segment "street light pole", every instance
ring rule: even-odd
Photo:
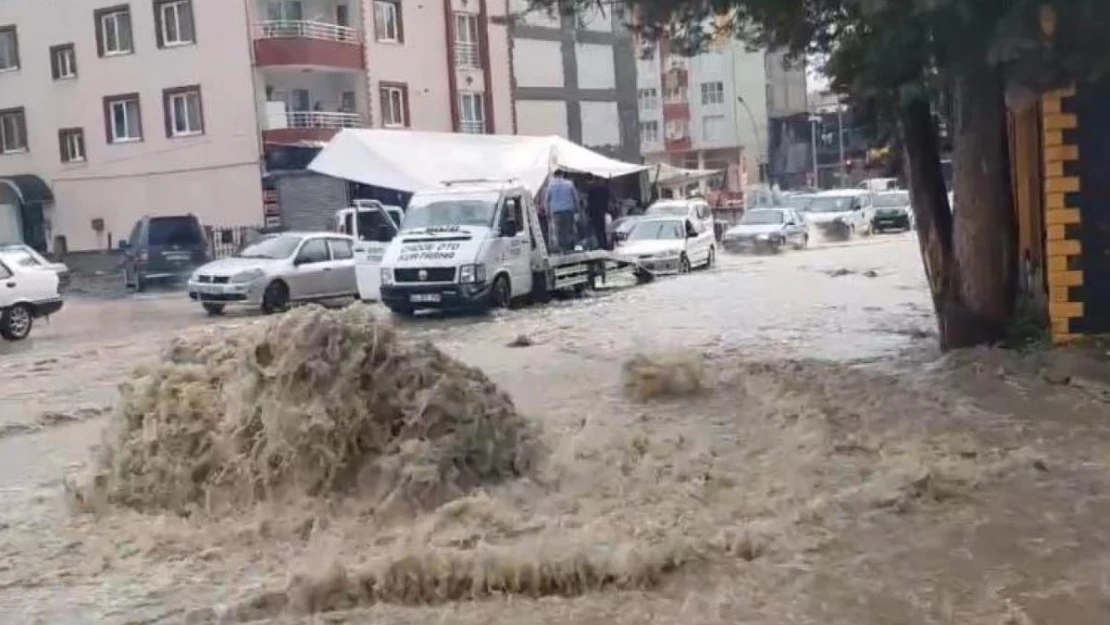
[[[843,122],[843,104],[838,100],[837,105],[838,137],[839,151],[839,157],[840,187],[847,187],[847,167],[845,157]]]
[[[752,128],[757,152],[756,157],[759,182],[763,183],[763,154],[762,147],[759,135],[759,128],[755,117],[747,102],[743,97],[738,95],[737,98],[738,103],[743,106],[749,118]]]
[[[817,149],[817,129],[818,125],[821,121],[820,117],[816,115],[810,115],[809,120],[811,127],[811,144],[812,158],[813,184],[816,189],[820,189]]]

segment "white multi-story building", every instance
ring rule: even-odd
[[[670,53],[667,41],[642,46],[637,62],[637,76],[641,145],[646,162],[661,162],[692,169],[714,169],[726,172],[715,186],[737,193],[747,184],[758,182],[769,158],[769,119],[789,107],[791,97],[797,96],[796,75],[802,78],[798,107],[805,108],[804,71],[782,67],[782,55],[748,50],[743,42],[729,41],[716,44],[707,51],[692,57]]]
[[[23,239],[41,249],[56,246],[79,251],[111,249],[142,215],[193,213],[213,227],[263,225],[263,155],[274,145],[326,139],[342,128],[369,126],[467,132],[512,132],[512,107],[504,5],[478,0],[443,0],[421,3],[381,0],[157,0],[141,4],[72,0],[63,9],[37,0],[6,0],[0,4],[0,240]]]

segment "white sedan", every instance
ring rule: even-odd
[[[716,247],[713,232],[685,218],[645,218],[638,221],[627,237],[616,250],[617,255],[634,262],[643,270],[652,274],[661,273],[685,273],[698,266],[710,267],[715,263]]]
[[[7,340],[15,341],[25,339],[30,333],[35,319],[49,316],[62,308],[63,302],[58,292],[59,280],[58,275],[52,271],[45,271],[40,268],[24,266],[13,261],[11,256],[0,253],[0,336]]]

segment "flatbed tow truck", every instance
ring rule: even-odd
[[[516,180],[450,180],[438,187],[415,193],[409,203],[399,232],[385,248],[380,267],[380,300],[395,313],[406,316],[425,308],[453,310],[504,308],[528,301],[545,302],[556,292],[579,291],[592,287],[611,272],[636,268],[635,260],[623,259],[608,250],[577,250],[565,253],[549,251],[531,193]]]

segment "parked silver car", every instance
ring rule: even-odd
[[[257,307],[267,314],[282,310],[293,302],[314,301],[358,296],[352,247],[354,238],[342,234],[325,232],[289,232],[265,236],[244,248],[234,256],[207,263],[196,270],[187,282],[190,299],[200,302],[209,315],[219,315],[230,305]]]

